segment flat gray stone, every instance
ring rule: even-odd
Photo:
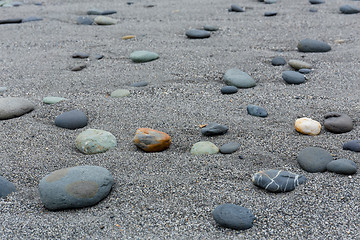
[[[22,116],[23,115],[34,110],[35,106],[33,103],[26,99],[17,97],[6,97],[4,98],[0,98],[0,120],[4,120]]]
[[[223,227],[238,230],[245,230],[251,228],[253,225],[253,221],[256,219],[251,210],[241,206],[232,204],[222,204],[215,208],[212,214],[214,219],[216,223]]]
[[[353,140],[346,142],[343,146],[343,150],[348,150],[356,152],[360,152],[360,140]]]
[[[16,189],[13,183],[12,183],[5,178],[1,176],[0,177],[0,198],[4,198],[11,193],[16,191]]]
[[[327,170],[331,172],[334,172],[340,174],[349,175],[354,174],[357,172],[357,168],[358,168],[355,162],[347,159],[339,159],[329,162],[327,165]]]
[[[333,160],[333,158],[331,154],[327,151],[321,148],[317,147],[307,147],[299,152],[298,157],[297,155],[297,160],[301,168],[308,172],[312,173],[321,172],[325,172],[327,169],[327,164]]]
[[[156,53],[148,51],[135,51],[130,54],[130,58],[133,62],[138,63],[143,63],[155,60],[159,58],[159,55]]]
[[[356,14],[360,12],[360,8],[356,7],[357,6],[347,5],[348,4],[340,6],[340,9],[339,9],[341,13],[346,14]]]
[[[331,50],[331,46],[328,44],[324,42],[316,40],[308,39],[308,38],[300,41],[297,46],[299,52],[327,52]]]
[[[64,128],[70,129],[72,130],[84,127],[86,126],[88,122],[88,118],[87,117],[82,111],[76,110],[72,110],[63,113],[55,118],[55,125],[59,127]]]
[[[248,105],[247,107],[247,111],[249,115],[260,117],[267,117],[268,115],[267,110],[259,106],[253,105]]]
[[[224,134],[228,131],[228,127],[227,126],[215,123],[209,123],[208,125],[202,128],[201,129],[201,133],[205,136],[209,136],[222,135]]]
[[[305,78],[303,74],[293,71],[284,71],[282,74],[282,76],[283,80],[289,84],[301,84],[305,82]]]
[[[77,19],[77,24],[82,25],[92,25],[94,23],[94,19],[89,17],[83,16],[79,16]]]
[[[235,152],[240,149],[240,144],[237,142],[230,142],[228,143],[227,143],[223,145],[219,148],[220,153],[225,154],[230,154]]]
[[[279,57],[274,57],[271,62],[273,66],[281,66],[286,64],[286,60],[282,57],[277,56]]]
[[[44,98],[43,99],[43,103],[48,104],[54,104],[68,99],[61,97],[55,97],[49,96]]]
[[[229,11],[234,12],[245,12],[245,8],[241,7],[240,6],[236,4],[232,4],[229,10]]]
[[[209,31],[196,29],[190,29],[185,32],[185,34],[188,38],[195,39],[200,39],[209,38],[211,34],[210,33]]]
[[[230,69],[226,71],[224,77],[225,84],[239,88],[250,88],[256,86],[256,83],[252,77],[251,77],[246,73],[238,69]]]
[[[238,92],[238,88],[234,86],[225,86],[221,88],[221,93],[224,94],[233,94]]]

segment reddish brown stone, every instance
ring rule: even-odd
[[[139,128],[136,132],[134,139],[134,142],[136,146],[143,150],[147,152],[157,152],[162,151],[166,149],[170,146],[171,142],[171,137],[167,134],[163,132],[147,128]]]

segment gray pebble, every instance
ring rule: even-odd
[[[357,172],[357,168],[358,168],[355,162],[352,161],[347,159],[340,159],[329,162],[327,165],[327,170],[331,172],[336,172],[334,173],[349,175],[354,174]]]
[[[337,133],[337,134],[341,133],[345,133],[351,131],[353,128],[353,124],[352,120],[348,115],[340,113],[334,112],[329,112],[331,113],[327,113],[324,117],[325,119],[324,123],[324,127],[329,131],[333,133]]]
[[[245,12],[245,8],[241,7],[240,6],[236,4],[232,4],[229,10],[229,11],[234,12]]]
[[[267,111],[263,108],[255,105],[249,105],[248,104],[247,109],[248,114],[253,115],[251,116],[263,117],[267,117],[268,115]]]
[[[356,14],[360,12],[360,8],[354,6],[348,5],[342,5],[340,8],[340,12],[344,14]]]
[[[88,118],[87,117],[82,111],[77,110],[73,110],[71,111],[65,112],[55,118],[55,125],[59,127],[64,128],[70,129],[72,130],[84,127],[86,126],[88,122]]]
[[[326,2],[323,0],[310,0],[308,1],[312,4],[322,4]]]
[[[311,72],[313,70],[309,69],[303,68],[298,70],[299,72],[299,73],[303,74],[307,74]]]
[[[282,57],[276,57],[274,58],[273,58],[271,62],[273,66],[279,66],[284,65],[286,64],[286,60]]]
[[[13,183],[12,183],[5,178],[1,176],[0,177],[0,198],[4,198],[5,197],[11,193],[16,191],[16,189]]]
[[[36,21],[42,21],[43,19],[44,18],[34,16],[30,16],[32,17],[29,17],[22,19],[22,23]]]
[[[85,64],[81,64],[77,65],[71,68],[71,71],[80,71],[86,68],[88,66]]]
[[[77,19],[77,24],[82,25],[92,25],[94,22],[95,21],[91,18],[83,16],[79,16]]]
[[[299,52],[327,52],[331,50],[331,46],[328,44],[324,42],[316,40],[308,39],[308,38],[300,41],[297,46]]]
[[[209,124],[201,129],[201,133],[206,136],[210,136],[221,135],[225,134],[228,130],[228,127],[220,124],[214,123],[209,123]]]
[[[149,83],[146,81],[140,81],[142,82],[137,82],[130,85],[132,87],[144,87],[148,85]]]
[[[245,208],[238,205],[230,204],[222,204],[215,208],[212,214],[214,219],[216,223],[223,227],[238,230],[245,230],[251,228],[253,225],[253,221],[256,219],[250,209]]]
[[[219,27],[218,26],[210,25],[205,25],[203,28],[204,30],[209,31],[215,31],[219,30]]]
[[[303,74],[293,71],[284,71],[282,74],[282,76],[283,80],[290,84],[300,84],[305,82],[305,78]]]
[[[219,151],[223,154],[230,154],[235,152],[240,149],[240,144],[237,142],[230,142],[228,143],[227,143],[223,145],[219,148]]]
[[[35,106],[33,103],[28,100],[23,98],[13,97],[6,97],[4,98],[0,98],[0,120],[5,120],[17,117],[19,117],[25,114],[34,110]]]
[[[244,72],[239,69],[230,69],[225,72],[224,77],[225,84],[239,88],[251,88],[257,85],[253,78],[246,73]]]
[[[346,142],[343,146],[343,150],[348,150],[356,152],[360,152],[360,140],[353,140]]]
[[[268,17],[272,16],[276,16],[277,14],[277,12],[273,11],[269,12],[266,12],[265,11],[264,16]]]
[[[310,173],[323,172],[327,170],[327,164],[333,160],[333,158],[331,154],[327,151],[321,148],[317,147],[307,147],[299,152],[298,157],[297,155],[297,160],[301,168]]]
[[[224,94],[233,94],[238,92],[238,88],[234,86],[225,86],[221,88],[221,93]]]
[[[78,52],[79,53],[74,53],[72,56],[72,58],[78,58],[82,59],[90,57],[89,56],[89,54],[88,53],[84,53]]]
[[[194,39],[198,39],[209,38],[210,36],[210,32],[205,30],[193,29],[189,30],[187,30],[185,34],[188,38]]]

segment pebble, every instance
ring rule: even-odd
[[[289,84],[301,84],[305,82],[305,78],[303,74],[293,71],[284,71],[282,74],[282,76],[283,80]]]
[[[26,99],[17,97],[6,97],[4,98],[0,98],[0,120],[4,120],[22,116],[23,115],[30,112],[35,109],[35,105],[33,103]]]
[[[187,30],[185,33],[186,36],[191,39],[200,39],[209,38],[211,34],[210,33],[209,31],[196,29],[189,29],[191,30]]]
[[[331,172],[336,172],[334,173],[349,175],[354,174],[357,172],[357,168],[358,168],[355,162],[347,159],[339,159],[329,162],[327,165],[327,170]]]
[[[307,74],[311,72],[313,70],[309,69],[303,68],[298,70],[299,72],[299,73],[303,74]]]
[[[306,179],[303,175],[298,175],[291,172],[271,169],[271,170],[260,171],[253,176],[252,178],[252,182],[257,186],[264,189],[274,193],[285,192],[293,191],[298,185],[305,183]]]
[[[118,12],[114,10],[105,10],[101,12],[101,15],[110,15],[115,14]]]
[[[228,143],[227,143],[223,145],[219,148],[219,151],[223,154],[230,154],[235,152],[240,149],[240,144],[237,142],[230,142]]]
[[[117,20],[109,17],[103,16],[97,16],[94,20],[94,22],[98,25],[113,25],[117,23]]]
[[[8,88],[6,87],[0,87],[0,93],[6,92]]]
[[[97,9],[92,9],[87,11],[87,15],[102,15],[102,11]]]
[[[290,60],[289,59],[288,63],[291,67],[297,70],[305,68],[306,69],[311,69],[312,67],[313,66],[309,63],[303,61],[297,60],[292,60],[294,59]]]
[[[22,23],[30,22],[37,21],[42,21],[43,19],[44,18],[34,16],[30,16],[32,17],[29,17],[22,19]]]
[[[242,71],[239,69],[230,69],[225,72],[224,77],[225,84],[239,88],[250,88],[256,86],[256,83],[253,78],[246,73]]]
[[[80,71],[86,68],[88,66],[85,64],[81,64],[77,65],[71,68],[71,71]]]
[[[343,146],[343,150],[348,150],[356,152],[360,152],[360,140],[353,140],[346,142]]]
[[[118,89],[116,90],[111,93],[111,97],[116,98],[125,97],[130,95],[130,91],[126,89]]]
[[[201,128],[201,133],[205,136],[212,136],[221,135],[225,134],[228,130],[228,128],[227,126],[215,123],[210,123],[205,126],[206,127]]]
[[[202,141],[195,143],[192,147],[190,153],[193,155],[213,154],[215,154],[219,152],[219,148],[214,144],[212,142],[206,141]]]
[[[331,46],[328,44],[324,42],[316,40],[308,39],[308,38],[300,41],[297,46],[299,52],[327,52],[331,50]]]
[[[59,127],[73,130],[76,129],[84,127],[88,124],[88,119],[86,115],[81,111],[77,110],[72,110],[63,113],[55,118],[55,125]]]
[[[94,19],[87,17],[83,16],[79,16],[77,19],[77,24],[82,25],[92,25],[94,23]]]
[[[324,117],[325,119],[324,123],[324,127],[329,131],[333,133],[343,133],[351,131],[353,128],[353,122],[351,118],[348,115],[340,113],[334,112],[329,112],[331,113],[327,113]]]
[[[60,97],[54,97],[51,96],[43,98],[43,103],[48,104],[53,104],[57,103],[61,101],[67,100],[66,98]]]
[[[277,2],[277,0],[264,0],[264,3],[267,4],[273,4]]]
[[[238,230],[245,230],[251,228],[253,225],[253,221],[256,219],[251,210],[241,206],[233,204],[223,204],[218,206],[217,206],[212,213],[214,219],[216,223],[223,227]]]
[[[245,8],[241,7],[240,6],[236,4],[232,4],[229,10],[231,12],[245,12]]]
[[[171,141],[172,141],[170,136],[164,132],[159,131],[148,128],[138,128],[136,132],[133,141],[136,146],[141,149],[147,152],[159,152],[165,150],[170,147]]]
[[[354,6],[348,5],[342,5],[340,8],[340,12],[344,14],[356,14],[360,12],[360,8]]]
[[[234,86],[225,86],[221,88],[221,93],[224,94],[233,94],[238,92],[238,88]]]
[[[87,53],[83,53],[79,52],[78,53],[74,53],[72,56],[72,58],[78,58],[82,59],[87,58],[91,55]]]
[[[136,37],[136,35],[126,35],[122,37],[121,38],[121,39],[126,40],[132,39]]]
[[[159,55],[156,53],[148,51],[135,51],[130,54],[130,58],[133,62],[138,63],[142,63],[151,61],[155,60],[159,58]]]
[[[100,54],[95,54],[94,57],[96,60],[99,60],[104,58],[104,55]]]
[[[311,12],[315,12],[313,13],[318,12],[318,10],[314,8],[310,8],[309,11]]]
[[[282,57],[276,56],[278,57],[274,57],[271,62],[272,65],[275,66],[279,66],[284,65],[286,64],[286,60]]]
[[[13,183],[12,183],[5,178],[1,176],[0,177],[0,198],[4,198],[11,193],[16,191],[16,189]]]
[[[103,130],[93,129],[87,129],[78,135],[75,141],[75,145],[77,149],[81,152],[85,154],[91,154],[102,153],[108,151],[108,150],[116,147],[117,146],[117,142],[115,136],[109,132]]]
[[[206,31],[215,31],[219,30],[219,27],[218,26],[210,25],[206,25],[202,28]]]
[[[140,82],[136,82],[131,84],[130,87],[144,87],[148,85],[149,83],[146,81],[142,81]]]
[[[307,147],[299,152],[298,157],[297,155],[297,160],[301,168],[310,173],[323,172],[327,170],[327,164],[333,160],[333,158],[331,154],[327,151],[321,148],[317,147]]]
[[[57,210],[73,208],[80,208],[95,205],[107,196],[111,190],[114,180],[110,172],[105,168],[97,166],[77,166],[74,167],[57,170],[49,174],[42,178],[39,184],[39,190],[40,198],[45,207],[50,210]]]
[[[309,0],[310,4],[322,4],[326,2],[323,0]]]
[[[0,20],[0,24],[17,24],[22,22],[22,19],[20,18],[16,18],[12,19],[6,19]]]
[[[248,105],[247,108],[248,115],[249,114],[253,116],[262,117],[267,117],[268,115],[267,111],[263,108],[259,106],[253,105]]]
[[[312,118],[307,118],[306,117],[298,119],[295,122],[295,130],[299,132],[306,135],[317,135],[320,133],[321,129],[321,124],[317,121],[310,119]]]
[[[268,17],[272,16],[276,16],[277,14],[277,12],[273,11],[269,11],[271,12],[266,12],[265,11],[264,16]]]

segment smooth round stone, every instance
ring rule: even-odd
[[[262,117],[267,117],[268,115],[267,111],[263,108],[259,106],[253,105],[248,105],[247,108],[248,115],[249,114],[253,116]]]
[[[360,12],[360,8],[354,6],[348,5],[342,5],[340,8],[340,12],[344,14],[356,14]]]
[[[22,19],[22,23],[30,22],[37,21],[42,21],[43,19],[44,18],[33,16],[32,16]]]
[[[78,58],[82,59],[87,58],[91,55],[87,53],[78,52],[73,54],[72,53],[72,58]]]
[[[219,30],[219,27],[218,26],[210,25],[206,25],[202,28],[206,31],[215,31]]]
[[[304,117],[306,118],[301,118],[296,120],[295,123],[295,130],[299,132],[306,135],[317,135],[320,133],[321,129],[321,124],[317,121]]]
[[[273,11],[268,11],[270,12],[266,12],[265,11],[264,16],[269,17],[278,15],[277,14],[277,12]]]
[[[285,171],[270,169],[272,170],[269,170],[261,171],[255,174],[252,178],[252,182],[257,186],[271,192],[275,192],[275,193],[292,191],[299,185],[305,183],[306,179],[304,176],[295,174],[287,171]]]
[[[185,35],[189,38],[194,39],[198,39],[209,38],[210,36],[210,32],[205,30],[194,29],[190,29],[185,32]]]
[[[11,193],[16,191],[16,189],[13,183],[12,183],[5,178],[1,176],[0,177],[0,198],[4,198]]]
[[[22,22],[22,19],[20,18],[16,18],[12,19],[6,19],[0,20],[0,24],[17,24]]]
[[[148,85],[149,83],[146,81],[140,81],[142,82],[137,82],[130,85],[130,87],[144,87]]]
[[[357,172],[357,168],[358,168],[355,162],[347,159],[339,159],[329,162],[327,165],[327,170],[331,172],[336,172],[334,173],[349,175],[354,174]]]
[[[171,141],[172,141],[170,136],[164,132],[163,132],[148,128],[138,128],[136,132],[133,141],[136,146],[144,151],[149,152],[159,152],[165,150],[170,147]]]
[[[53,104],[57,103],[61,101],[67,100],[66,98],[60,97],[52,97],[51,96],[43,98],[43,103],[48,104]]]
[[[22,116],[23,115],[34,110],[35,106],[33,103],[28,100],[23,98],[13,97],[7,97],[3,98],[0,98],[0,120],[4,120]]]
[[[310,173],[323,172],[327,170],[327,164],[333,160],[333,158],[331,154],[327,151],[321,148],[317,147],[307,147],[299,152],[298,157],[297,155],[297,160],[301,168]]]
[[[228,130],[228,127],[220,124],[214,123],[210,123],[201,129],[201,133],[205,136],[212,136],[221,135],[225,134]]]
[[[322,4],[326,2],[323,0],[309,0],[310,4]]]
[[[240,6],[236,4],[232,4],[229,10],[229,11],[234,12],[245,12],[245,8],[241,7]]]
[[[314,8],[310,8],[309,11],[311,12],[315,12],[313,13],[318,12],[318,10]]]
[[[224,94],[233,94],[238,92],[238,88],[234,86],[225,86],[221,88],[221,93]]]
[[[102,15],[102,11],[97,9],[92,9],[87,11],[87,15]]]
[[[79,16],[77,19],[77,24],[82,25],[92,25],[94,23],[94,19],[87,17],[83,16]]]
[[[216,223],[223,227],[238,230],[245,230],[251,228],[253,225],[253,221],[256,219],[250,209],[245,208],[238,205],[230,204],[223,204],[218,206],[214,209],[214,210],[212,214],[214,219]]]
[[[214,144],[212,142],[206,141],[202,141],[195,143],[192,147],[190,152],[192,153],[190,154],[196,155],[211,154],[215,154],[219,152],[219,148]]]
[[[279,66],[284,65],[286,64],[286,60],[282,57],[281,57],[277,56],[279,57],[274,57],[271,62],[273,66]]]
[[[242,71],[239,69],[230,69],[225,72],[224,77],[225,84],[239,88],[250,88],[256,86],[256,83],[253,78],[246,73]]]
[[[113,25],[117,23],[117,20],[109,17],[103,16],[97,16],[94,20],[94,22],[98,25]]]
[[[299,73],[303,74],[307,74],[311,72],[311,69],[310,69],[303,68],[298,70],[299,72]]]
[[[292,60],[294,59],[290,60],[289,59],[288,63],[291,67],[297,70],[304,68],[307,69],[311,69],[312,67],[313,66],[309,63],[303,61],[297,60]]]
[[[103,130],[93,129],[87,129],[78,135],[75,141],[76,148],[81,152],[85,154],[91,154],[102,153],[108,151],[108,150],[116,147],[117,146],[117,142],[115,136],[109,132]]]
[[[130,95],[130,91],[126,89],[118,89],[116,90],[111,93],[111,97],[116,98],[125,97]]]
[[[77,65],[71,68],[71,71],[80,71],[86,68],[88,66],[85,64],[81,64]]]
[[[79,166],[57,170],[49,174],[42,178],[39,184],[39,189],[40,199],[47,209],[52,210],[57,210],[73,208],[80,208],[95,205],[107,196],[111,190],[114,181],[110,172],[106,168],[95,166]]]
[[[324,42],[316,40],[308,39],[308,38],[300,41],[297,46],[299,52],[327,52],[331,50],[331,46],[328,44]]]
[[[6,87],[0,87],[0,93],[6,92],[8,88]]]
[[[230,154],[235,152],[240,149],[240,144],[237,142],[230,142],[228,143],[227,143],[223,145],[219,148],[220,153],[225,154]]]
[[[151,61],[155,60],[159,58],[159,55],[156,53],[148,51],[135,51],[130,54],[130,58],[133,62],[138,63],[142,63]]]
[[[324,117],[325,119],[324,123],[324,127],[329,131],[333,133],[345,133],[351,131],[353,128],[353,124],[352,120],[348,115],[340,113],[334,112],[329,112],[331,113],[327,113]]]
[[[289,84],[301,84],[305,82],[305,78],[303,74],[293,71],[284,71],[282,74],[282,76],[283,80]]]
[[[360,152],[360,140],[353,140],[346,142],[343,146],[343,150],[348,150],[356,152]]]
[[[55,118],[55,125],[59,127],[64,128],[70,129],[72,130],[84,127],[86,126],[88,122],[88,118],[87,117],[82,111],[77,110],[73,110],[71,111],[65,112]]]

